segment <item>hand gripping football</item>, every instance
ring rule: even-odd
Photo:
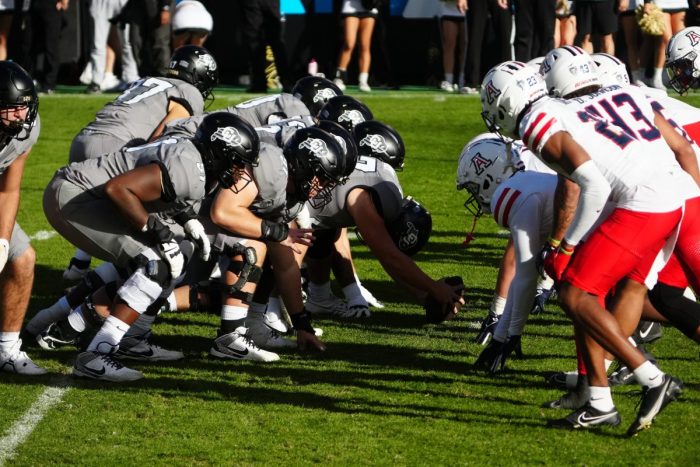
[[[454,306],[454,303],[447,305],[443,305],[441,304],[431,296],[427,296],[424,307],[427,323],[438,324],[446,320],[452,311]],[[460,286],[460,293],[463,293],[464,287],[463,279],[459,276],[452,276],[441,279],[447,284],[453,286]]]

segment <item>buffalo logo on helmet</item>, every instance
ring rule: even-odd
[[[399,237],[399,248],[402,250],[407,250],[415,246],[418,241],[418,230],[412,222],[407,222],[405,231],[403,231]]]
[[[471,164],[474,168],[474,170],[477,175],[481,175],[485,169],[489,167],[493,164],[493,160],[483,157],[479,152],[471,159]]]
[[[570,66],[568,70],[571,75],[575,76],[577,75],[579,70],[578,67],[579,66],[573,65],[571,66]]]
[[[388,146],[384,137],[378,134],[367,134],[360,142],[359,146],[368,146],[373,153],[379,153],[383,154],[388,155],[387,148],[388,150]]]
[[[326,156],[328,153],[328,149],[326,143],[322,139],[314,138],[309,137],[301,143],[300,142],[299,148],[305,148],[312,152],[316,157],[322,156]]]
[[[338,119],[339,122],[350,122],[353,127],[360,123],[366,121],[363,115],[360,111],[353,109],[349,110],[345,110],[342,114]]]
[[[493,104],[498,97],[501,93],[501,91],[494,86],[492,81],[489,81],[486,85],[485,92],[486,90],[486,97],[488,101],[489,104]]]
[[[202,65],[207,69],[213,71],[217,69],[217,64],[213,57],[209,54],[202,54],[197,57],[196,64],[197,66]]]
[[[685,34],[691,44],[691,46],[695,46],[699,44],[700,42],[700,34],[693,30],[690,30]]]
[[[330,88],[322,88],[317,91],[314,95],[312,101],[315,103],[321,102],[325,102],[332,98],[337,96],[334,90]]]
[[[236,128],[230,127],[219,127],[211,136],[211,141],[221,140],[226,144],[230,146],[243,146],[242,142],[242,138],[239,132]]]

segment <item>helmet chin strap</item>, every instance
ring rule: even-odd
[[[474,216],[472,225],[471,230],[470,232],[466,234],[465,238],[462,243],[463,246],[466,247],[470,244],[471,241],[475,238],[474,233],[476,225],[480,216]]]

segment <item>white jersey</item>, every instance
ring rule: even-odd
[[[662,138],[658,130],[644,116],[644,112],[639,112],[640,117],[636,122],[624,122],[638,133],[640,140],[586,108],[591,105],[597,94],[566,101],[552,98],[544,98],[534,103],[520,123],[519,132],[526,145],[539,157],[544,146],[551,136],[562,131],[568,132],[575,141],[584,148],[611,187],[611,198],[618,208],[641,212],[669,212],[681,207],[685,197],[677,190],[683,176],[688,176],[677,163],[669,147],[665,144],[650,144]],[[644,106],[651,108],[646,99],[637,103],[629,96],[619,101],[634,108]],[[552,169],[563,175],[569,176],[561,167],[548,163]]]
[[[538,278],[535,261],[541,247],[545,242],[551,230],[553,218],[554,195],[559,178],[554,174],[523,171],[517,173],[499,185],[492,198],[491,210],[496,221],[499,225],[510,230],[514,245],[516,270],[515,275],[508,292],[506,306],[495,333],[497,340],[504,341],[508,336],[521,335],[533,302]]]

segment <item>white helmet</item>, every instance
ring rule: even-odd
[[[515,135],[519,115],[531,103],[547,95],[546,86],[541,75],[521,62],[513,61],[508,61],[495,66],[487,73],[482,82],[480,95],[482,107],[482,117],[490,131]]]
[[[526,62],[526,65],[533,68],[537,71],[539,72],[540,70],[541,65],[545,58],[544,56],[539,56],[541,57],[536,57]]]
[[[499,135],[492,133],[486,133],[473,138],[463,149],[458,164],[456,186],[458,190],[465,189],[471,194],[464,205],[471,214],[479,216],[483,213],[491,214],[490,204],[492,197],[499,184],[511,177],[515,173],[525,168],[519,157],[519,151],[523,148],[510,142],[505,142]]]
[[[699,83],[700,73],[700,27],[693,26],[685,28],[673,36],[670,40],[667,47],[665,69],[669,79],[669,83],[672,88],[682,94],[686,92],[692,87],[697,87]]]
[[[573,46],[564,46],[552,50],[547,53],[540,69],[540,73],[544,76],[549,93],[556,97],[565,97],[579,90],[592,86],[601,86],[601,81],[598,74],[597,67],[589,54],[579,47]]]
[[[614,85],[626,86],[630,85],[630,80],[625,63],[616,57],[606,53],[594,53],[591,56],[597,67],[602,86],[606,87]]]

